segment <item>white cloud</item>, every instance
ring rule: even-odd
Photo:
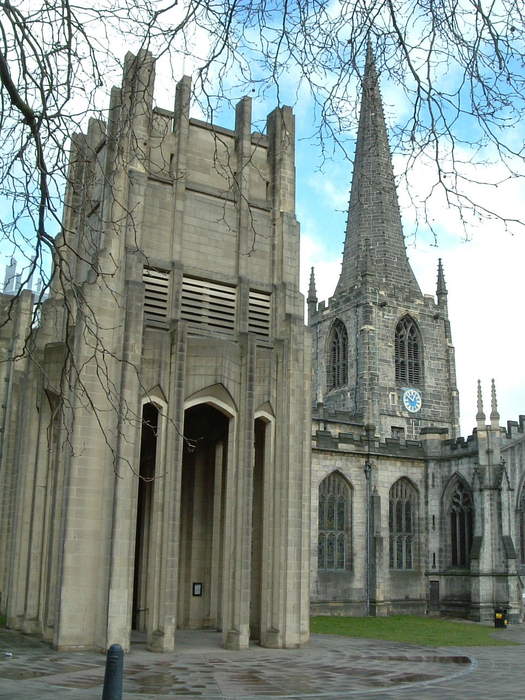
[[[333,210],[346,211],[348,207],[349,196],[348,187],[338,185],[340,181],[336,178],[333,180],[325,175],[319,175],[309,178],[308,182],[308,186],[324,198],[324,204]]]
[[[485,413],[490,413],[490,379],[495,378],[502,421],[517,419],[519,412],[525,413],[525,373],[520,367],[520,358],[525,342],[525,326],[520,317],[520,298],[523,287],[523,261],[525,257],[525,236],[492,235],[489,230],[481,230],[472,242],[457,241],[438,249],[420,244],[409,253],[414,270],[424,291],[434,292],[437,256],[443,258],[447,283],[452,336],[456,351],[456,368],[460,395],[463,433],[470,433],[475,424],[477,378],[481,379],[485,397]]]
[[[322,242],[316,237],[315,238],[307,233],[302,232],[301,237],[301,288],[306,298],[308,291],[311,267],[314,267],[315,272],[316,290],[319,301],[326,300],[333,294],[340,272],[341,266],[340,258],[330,258],[323,246]]]

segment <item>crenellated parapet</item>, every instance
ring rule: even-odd
[[[312,431],[312,448],[316,449],[339,452],[361,454],[366,453],[378,456],[395,456],[422,459],[425,454],[423,441],[419,440],[407,439],[400,434],[387,438],[381,438],[376,432],[374,426],[371,435],[363,423],[353,422],[348,419],[348,414],[343,411],[332,411],[318,408],[313,414]]]

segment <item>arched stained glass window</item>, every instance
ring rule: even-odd
[[[395,374],[396,382],[411,385],[422,383],[422,347],[420,335],[417,327],[412,318],[406,316],[399,321],[396,327],[395,336]]]
[[[413,569],[415,564],[415,540],[417,501],[417,491],[407,479],[401,478],[390,488],[389,507],[390,558],[390,568],[397,569]]]
[[[350,568],[351,562],[351,490],[344,478],[338,472],[333,472],[322,481],[319,487],[319,519],[318,542],[318,569],[323,570],[344,570]]]
[[[327,388],[330,390],[347,384],[348,380],[348,338],[346,329],[342,321],[336,320],[333,325],[330,334],[328,342],[327,373]]]
[[[471,495],[465,484],[459,480],[452,491],[448,507],[449,513],[451,554],[450,560],[451,566],[462,567],[469,567],[470,553],[472,543],[473,529],[473,507]]]
[[[525,485],[521,488],[521,493],[518,506],[518,526],[520,538],[519,550],[520,552],[520,561],[522,565],[525,565]]]

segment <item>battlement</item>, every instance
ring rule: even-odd
[[[511,440],[514,438],[522,436],[525,432],[525,415],[520,414],[517,421],[511,420],[507,421],[507,427],[503,429],[506,438]]]
[[[361,289],[357,284],[355,287],[343,293],[336,294],[326,300],[312,303],[310,311],[312,321],[319,321],[325,316],[330,316],[346,309],[351,301],[355,293],[361,296]],[[399,301],[403,301],[404,297],[402,290],[396,290],[396,297],[390,300],[384,290],[371,288],[371,303],[376,305],[383,309],[391,305],[395,307],[399,306]],[[421,298],[414,298],[409,295],[410,303],[417,308],[419,306],[424,309],[433,313],[441,312],[441,308],[435,298],[432,294],[426,294]],[[255,133],[252,138],[256,137]]]
[[[458,451],[470,449],[476,445],[477,445],[477,438],[476,431],[473,432],[475,433],[466,437],[460,436],[454,439],[446,440],[444,441],[444,445],[452,451]]]
[[[471,453],[475,453],[478,449],[478,429],[474,428],[472,434],[465,437],[461,436],[454,439],[446,439],[444,433],[441,429],[433,428],[423,428],[421,433],[424,440],[432,439],[440,441],[439,448],[441,456],[446,456],[461,457]],[[518,421],[508,420],[506,427],[492,428],[492,430],[498,430],[501,438],[501,447],[504,448],[510,447],[516,440],[522,439],[525,435],[525,415],[520,415]]]
[[[347,420],[346,424],[353,427],[352,433],[341,429],[344,425],[344,421],[330,421],[313,417],[312,444],[313,449],[328,450],[361,454],[376,454],[408,457],[414,459],[424,459],[424,453],[423,442],[419,440],[413,440],[396,437],[381,439],[376,435],[368,436],[364,424],[352,423]],[[333,411],[334,417],[336,413],[343,413]],[[330,428],[326,425],[331,422]]]

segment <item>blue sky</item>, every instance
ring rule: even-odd
[[[523,321],[522,298],[524,289],[523,264],[525,257],[525,234],[509,235],[496,221],[480,220],[471,232],[470,240],[466,240],[457,216],[438,201],[433,205],[438,237],[436,246],[433,234],[423,228],[414,236],[416,225],[413,211],[407,198],[401,190],[400,197],[408,255],[423,293],[435,294],[438,257],[443,259],[448,290],[449,305],[460,395],[462,435],[470,434],[475,424],[477,379],[481,379],[488,406],[490,379],[495,378],[502,421],[517,420],[520,412],[525,414],[525,373],[520,361],[525,343],[525,325]],[[318,172],[315,151],[299,146],[297,153],[297,215],[301,225],[301,289],[306,294],[310,265],[315,266],[318,299],[326,299],[332,294],[338,277],[344,238],[347,205],[351,176],[351,163],[342,159],[325,164],[324,172]],[[525,187],[516,183],[510,183],[493,195],[500,205],[505,197],[509,199],[509,208],[522,207],[525,200]]]
[[[456,354],[462,417],[462,433],[468,434],[474,425],[476,386],[478,377],[482,380],[488,400],[490,378],[495,377],[502,420],[516,420],[520,411],[525,413],[525,375],[520,362],[525,340],[523,317],[523,262],[525,258],[525,233],[510,235],[494,220],[471,220],[468,243],[458,215],[438,195],[429,204],[429,217],[437,234],[437,246],[433,233],[417,219],[413,205],[401,183],[399,193],[409,256],[423,292],[433,294],[435,290],[437,259],[443,258],[449,294],[449,308]],[[328,140],[324,161],[317,139],[313,138],[317,117],[312,100],[304,87],[297,88],[297,74],[290,70],[280,85],[282,102],[292,104],[296,115],[297,215],[301,225],[301,289],[306,294],[310,266],[315,265],[318,297],[325,300],[332,294],[339,273],[352,168],[350,160]],[[470,185],[470,193],[474,193],[489,207],[503,207],[521,218],[525,201],[525,188],[521,183],[510,181],[482,192]],[[410,106],[403,92],[397,86],[381,81],[388,126],[393,127],[407,116]],[[178,63],[178,76],[158,65],[156,99],[159,105],[170,109],[174,96],[173,78],[179,79],[183,72],[190,74],[194,65],[188,58]],[[410,168],[410,190],[420,202],[432,183],[432,170],[423,159]],[[482,170],[466,166],[467,175],[496,182],[504,176],[496,154],[489,152],[489,162]],[[254,129],[261,128],[267,114],[276,104],[269,93],[267,99],[253,101]],[[233,120],[233,109],[229,107],[216,115],[215,122],[231,128]],[[353,157],[353,131],[349,129],[341,136],[346,144],[347,156]],[[406,164],[400,156],[394,155],[394,170],[399,174]],[[524,132],[516,127],[511,134],[517,143],[523,143]],[[129,47],[115,44],[114,51],[122,56]],[[469,124],[464,123],[459,135],[468,135]],[[121,77],[115,72],[109,79],[117,83]],[[195,46],[207,39],[195,36]],[[196,105],[192,115],[201,116]],[[234,102],[243,96],[232,95]]]
[[[523,262],[525,258],[525,231],[517,225],[510,234],[497,220],[464,214],[469,224],[466,234],[458,211],[450,208],[439,193],[430,200],[427,212],[434,231],[428,228],[417,214],[403,182],[399,181],[399,197],[409,258],[424,294],[435,294],[438,257],[443,259],[446,277],[461,406],[461,432],[469,435],[475,425],[477,379],[481,379],[487,410],[490,397],[490,379],[495,378],[501,421],[517,420],[520,413],[525,413],[525,373],[520,361],[525,342],[525,335],[521,297],[525,288],[523,281]],[[309,137],[314,129],[316,116],[307,94],[296,104],[297,216],[301,225],[301,289],[306,295],[310,268],[314,265],[319,299],[326,299],[333,293],[340,269],[354,149],[353,134],[344,134],[349,158],[336,148],[329,159],[324,161],[318,145]],[[465,184],[465,192],[476,197],[487,207],[522,219],[525,202],[525,184],[518,180],[501,181],[507,173],[490,150],[484,167],[464,167],[465,175],[481,181],[500,182],[498,186],[485,187]],[[410,105],[396,86],[382,81],[382,92],[388,126],[393,128],[399,119],[405,118]],[[410,168],[411,193],[420,203],[431,186],[434,176],[431,159],[423,160]],[[394,154],[394,172],[399,175],[405,164],[404,158]],[[272,109],[270,104],[254,105],[254,114],[262,116],[264,108]],[[511,136],[514,140],[523,142],[524,132],[515,128]],[[466,121],[458,135],[466,135],[471,127]],[[468,162],[469,153],[464,149],[460,154]]]

